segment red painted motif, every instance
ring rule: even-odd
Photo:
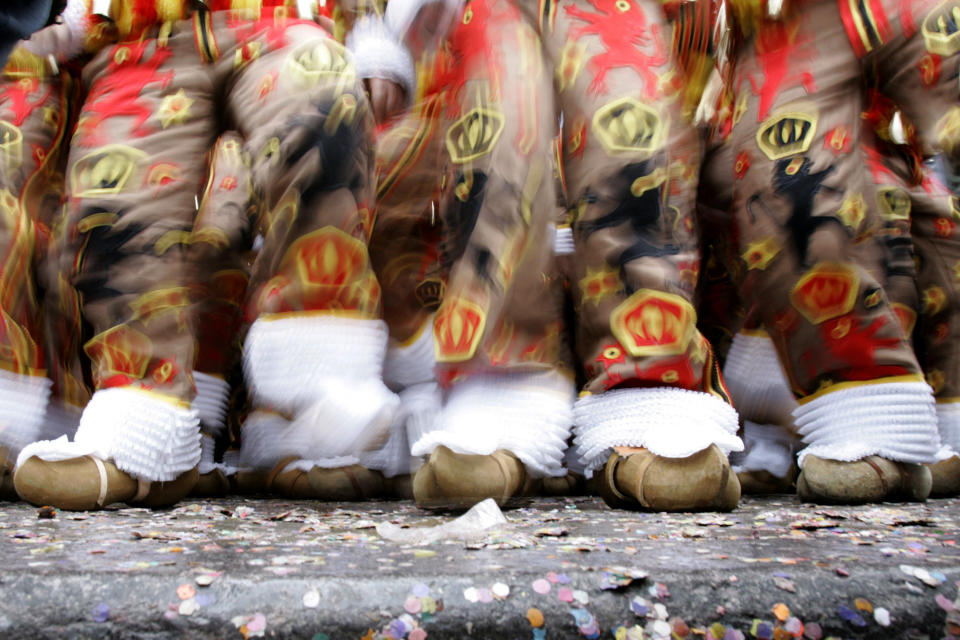
[[[115,47],[113,59],[99,80],[93,87],[84,106],[81,131],[83,146],[98,146],[110,142],[100,125],[109,118],[125,116],[135,119],[128,135],[140,139],[152,131],[145,123],[153,114],[153,109],[140,101],[140,95],[147,86],[158,83],[163,88],[167,87],[174,77],[174,71],[159,72],[160,67],[173,55],[169,49],[158,48],[149,60],[143,59],[150,40],[124,44]],[[124,138],[124,134],[113,131],[111,137]]]
[[[812,60],[816,55],[816,50],[809,38],[798,38],[800,23],[795,21],[791,23],[773,22],[767,23],[757,32],[755,44],[755,56],[764,80],[761,85],[751,74],[749,80],[754,94],[759,96],[758,122],[763,122],[767,117],[777,97],[782,89],[788,86],[802,85],[807,92],[811,94],[817,91],[813,76],[810,71],[791,71],[792,64],[799,60]]]
[[[589,35],[596,35],[600,37],[606,49],[604,53],[591,57],[590,65],[594,77],[589,89],[596,94],[604,93],[607,89],[605,79],[608,72],[615,68],[631,68],[642,77],[646,96],[652,98],[656,96],[660,76],[652,70],[670,62],[659,27],[656,23],[647,28],[646,17],[640,7],[627,0],[588,0],[597,12],[587,12],[576,6],[567,6],[566,11],[572,18],[586,23],[586,26],[570,28],[570,38],[577,39]]]

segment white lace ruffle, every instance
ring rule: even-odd
[[[425,457],[441,444],[460,454],[488,455],[499,449],[510,451],[520,459],[533,477],[558,476],[566,473],[562,463],[572,422],[573,384],[559,373],[515,373],[475,375],[455,384],[448,394],[445,405],[430,430],[426,430],[412,445],[412,455]]]
[[[230,393],[230,385],[222,378],[194,370],[193,376],[197,393],[192,403],[192,408],[196,411],[201,422],[201,432],[215,436],[219,435],[225,426]]]
[[[330,386],[343,387],[330,381],[380,381],[388,334],[386,324],[378,320],[368,320],[309,314],[270,319],[258,318],[250,328],[244,345],[244,371],[255,406],[276,409],[293,415],[314,405],[318,399],[330,396]]]
[[[0,446],[5,447],[11,456],[18,454],[20,450],[40,437],[50,394],[52,383],[47,377],[23,375],[0,369]]]
[[[737,435],[738,425],[737,412],[720,398],[704,392],[668,387],[621,389],[583,397],[577,400],[574,409],[576,445],[583,466],[589,471],[602,468],[615,446],[645,447],[656,455],[675,458],[684,458],[715,444],[726,454],[743,449],[743,443]]]
[[[41,441],[24,448],[18,459],[18,464],[33,456],[52,461],[92,455],[105,460],[112,460],[119,469],[139,479],[166,482],[197,466],[201,455],[199,420],[195,411],[183,407],[173,400],[157,394],[126,387],[100,390],[96,392],[83,412],[73,443],[64,437],[51,441]]]
[[[812,454],[822,458],[840,461],[854,461],[874,454],[894,461],[921,464],[933,462],[940,445],[935,406],[932,389],[924,382],[889,382],[885,383],[864,384],[829,392],[799,406],[794,412],[796,426],[807,447],[798,454],[801,466],[806,456]]]

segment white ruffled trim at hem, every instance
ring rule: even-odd
[[[589,471],[601,468],[606,462],[614,446],[645,447],[656,455],[674,458],[684,458],[715,444],[726,454],[743,449],[743,443],[737,435],[738,417],[734,409],[720,398],[704,392],[668,387],[621,389],[583,397],[577,400],[574,409],[576,444],[582,465]]]
[[[427,456],[438,446],[445,446],[458,453],[476,455],[489,455],[500,449],[510,451],[522,461],[531,477],[564,476],[563,457],[572,422],[573,383],[560,374],[548,373],[516,373],[475,375],[455,384],[450,391],[432,430],[428,430],[412,444],[412,455]]]
[[[797,429],[807,447],[800,452],[798,462],[802,465],[807,454],[838,461],[855,461],[874,454],[895,461],[918,464],[933,463],[941,444],[937,426],[937,419],[932,389],[924,382],[890,382],[860,385],[827,393],[799,406],[794,412]]]
[[[152,393],[126,387],[99,390],[95,392],[83,413],[73,442],[69,442],[65,436],[53,441],[41,441],[24,448],[18,458],[18,465],[32,456],[53,461],[92,455],[105,460],[112,460],[119,469],[139,479],[163,482],[172,481],[184,472],[197,466],[201,456],[199,420],[195,411],[181,407],[174,401]]]

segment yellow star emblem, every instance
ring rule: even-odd
[[[866,205],[862,194],[858,193],[846,196],[837,213],[838,218],[855,233],[858,231],[861,224],[866,216]]]
[[[196,101],[187,96],[182,88],[177,93],[164,97],[160,106],[157,112],[157,116],[161,122],[163,128],[165,129],[174,124],[181,124],[187,119],[191,105]]]
[[[765,270],[768,265],[780,252],[782,248],[773,236],[759,240],[755,240],[748,245],[746,250],[742,255],[742,259],[748,264],[748,270],[758,269]]]
[[[597,304],[606,297],[608,297],[620,289],[621,283],[618,271],[606,266],[596,270],[588,267],[586,276],[579,281],[579,286],[583,296],[583,303],[591,302]]]

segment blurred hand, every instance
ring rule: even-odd
[[[370,100],[376,124],[379,125],[403,111],[405,104],[405,91],[399,84],[391,80],[382,78],[368,78],[363,81]]]

